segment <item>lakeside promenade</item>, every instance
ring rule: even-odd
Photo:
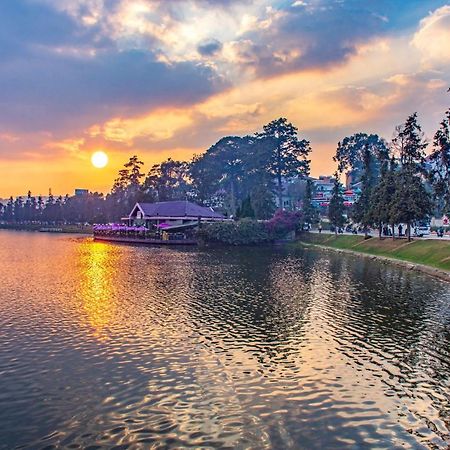
[[[429,235],[418,237],[412,235],[411,238],[415,240],[429,240],[450,241],[450,231],[449,231],[441,237],[437,236],[436,232],[433,232]],[[332,235],[336,233],[329,230],[322,230],[320,233],[318,229],[313,229],[308,231],[310,233]],[[350,232],[345,231],[342,233],[338,233],[338,236],[346,235],[351,236],[364,236],[364,233],[361,232],[357,234]],[[378,239],[378,230],[373,230],[368,234],[373,238]],[[407,236],[403,235],[401,236],[395,235],[395,240],[402,239],[407,240]],[[383,236],[382,239],[391,239],[392,241],[392,236]]]

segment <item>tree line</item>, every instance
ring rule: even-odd
[[[0,205],[0,219],[7,222],[26,223],[97,223],[117,221],[128,214],[135,202],[148,202],[178,200],[188,200],[216,208],[230,217],[238,218],[271,219],[278,206],[282,205],[286,180],[290,182],[288,192],[301,207],[303,222],[311,224],[319,220],[318,209],[313,205],[314,185],[309,177],[311,145],[309,141],[301,137],[297,128],[285,118],[279,118],[263,126],[262,131],[246,136],[228,136],[221,139],[203,153],[195,156],[189,161],[178,161],[170,158],[151,167],[148,173],[143,172],[143,163],[136,155],[131,157],[119,172],[109,193],[90,193],[80,196],[55,197],[51,194],[45,199],[41,196],[11,197],[4,205]],[[431,154],[426,158],[425,150],[428,146],[415,112],[404,123],[396,128],[391,143],[375,134],[358,133],[339,141],[334,159],[337,164],[333,193],[328,210],[330,222],[337,228],[343,226],[348,218],[367,229],[377,227],[381,231],[383,227],[403,223],[409,225],[433,213],[439,214],[450,213],[450,143],[449,132],[450,108],[446,113],[434,137]],[[357,203],[350,208],[344,206],[342,186],[339,181],[344,173],[362,188]]]
[[[8,202],[0,207],[1,218],[6,221],[20,222],[41,221],[54,223],[65,222],[87,222],[94,223],[115,221],[128,214],[135,202],[147,202],[181,200],[189,200],[221,210],[230,217],[250,217],[258,219],[269,219],[276,210],[274,193],[281,205],[284,179],[303,179],[309,175],[311,146],[308,140],[299,137],[298,129],[284,118],[280,118],[263,126],[262,131],[248,136],[228,136],[221,139],[202,154],[194,156],[191,161],[178,161],[170,158],[152,166],[146,175],[143,171],[143,163],[136,155],[131,157],[118,174],[108,195],[93,193],[80,196],[54,198],[51,194],[44,202],[41,196],[35,197],[29,192],[27,198],[10,198]]]
[[[334,159],[337,163],[336,179],[329,207],[329,220],[336,230],[347,222],[343,198],[338,179],[344,172],[350,175],[358,174],[362,194],[347,215],[354,222],[360,224],[367,230],[371,228],[378,228],[380,238],[383,230],[390,226],[394,237],[394,226],[401,223],[406,224],[408,240],[411,238],[411,228],[413,223],[426,218],[433,214],[437,216],[450,213],[450,109],[445,112],[444,118],[434,136],[431,154],[427,157],[425,151],[429,144],[425,139],[416,113],[409,116],[404,124],[396,127],[393,139],[389,144],[378,136],[359,133],[346,138],[338,144]]]

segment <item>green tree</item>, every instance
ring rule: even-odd
[[[303,224],[312,224],[318,222],[318,211],[313,205],[312,201],[313,197],[314,187],[312,180],[308,179],[306,182],[305,190],[302,203],[302,208]]]
[[[250,218],[254,219],[255,217],[255,212],[252,205],[250,195],[243,200],[243,201],[240,207],[237,211],[236,216],[239,218]]]
[[[335,229],[336,236],[339,228],[343,227],[346,221],[344,214],[345,209],[344,206],[344,200],[341,191],[341,185],[339,181],[339,174],[336,172],[334,175],[335,178],[332,192],[332,196],[330,200],[328,211],[328,216],[330,223]]]
[[[397,127],[397,132],[393,139],[393,147],[397,149],[401,166],[414,173],[423,173],[425,166],[425,149],[428,144],[424,139],[424,135],[420,126],[417,120],[417,112],[408,117],[405,123],[399,127]]]
[[[367,235],[368,229],[372,224],[372,220],[370,210],[370,199],[372,191],[379,179],[382,166],[389,160],[389,150],[385,141],[376,134],[359,133],[344,138],[343,141],[338,143],[336,154],[333,159],[338,163],[338,172],[347,174],[352,183],[361,182],[361,194],[352,211],[352,217],[354,221],[362,224]]]
[[[390,209],[396,189],[396,167],[394,159],[392,159],[389,165],[383,165],[379,182],[374,188],[370,197],[370,215],[372,223],[377,224],[379,231],[379,237],[381,240],[383,224],[389,225],[392,229],[392,235],[394,238],[394,232],[395,220],[391,214]]]
[[[299,140],[298,133],[298,129],[285,118],[279,118],[264,126],[262,133],[257,134],[258,139],[263,140],[268,144],[266,148],[270,151],[270,162],[268,167],[269,173],[276,179],[278,202],[278,206],[282,209],[282,200],[283,188],[282,183],[283,179],[308,176],[310,167],[310,162],[307,158],[311,151],[310,142],[304,139]]]
[[[183,161],[176,161],[169,158],[167,160],[161,163],[153,165],[148,174],[144,182],[144,190],[159,201],[181,200],[186,199],[190,187],[189,183],[188,164]]]
[[[450,214],[450,131],[450,109],[448,109],[443,120],[440,125],[440,127],[434,136],[433,147],[433,151],[430,156],[431,169],[429,175],[430,180],[437,198],[440,204],[440,210],[445,214]]]
[[[262,183],[256,185],[252,190],[250,194],[251,204],[254,211],[255,219],[266,220],[272,217],[275,211],[276,207],[274,200],[273,194],[270,188],[268,183]]]
[[[376,179],[379,175],[382,163],[389,159],[389,149],[386,141],[375,134],[357,133],[356,134],[346,137],[338,144],[335,156],[333,157],[334,161],[338,163],[338,172],[342,174],[347,173],[351,178],[353,183],[359,182],[364,174],[370,171],[371,178]]]
[[[245,165],[244,159],[246,154],[251,152],[251,147],[252,141],[250,137],[227,136],[221,139],[207,150],[203,155],[195,157],[190,168],[190,173],[194,187],[201,202],[207,201],[218,194],[216,193],[223,188],[227,195],[229,213],[235,215],[238,202],[244,198],[242,189],[244,180],[248,174]]]
[[[432,211],[432,202],[429,194],[426,190],[420,176],[414,173],[414,168],[410,166],[404,166],[400,171],[395,174],[395,192],[389,206],[389,212],[391,219],[394,223],[407,223],[407,231],[408,241],[411,241],[411,224],[415,221],[425,219]]]
[[[371,213],[371,195],[376,181],[371,169],[372,165],[372,156],[368,147],[365,147],[363,154],[363,174],[361,180],[361,194],[354,206],[353,211],[353,219],[358,223],[362,224],[367,238],[368,229],[373,223],[373,217]]]

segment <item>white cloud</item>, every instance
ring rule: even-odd
[[[450,62],[450,4],[437,9],[428,16],[421,20],[419,29],[415,34],[412,40],[412,44],[422,53],[422,62],[427,66],[438,66]]]

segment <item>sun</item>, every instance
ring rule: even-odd
[[[108,163],[108,157],[106,153],[102,151],[97,151],[92,154],[91,159],[92,165],[97,168],[104,168]]]

